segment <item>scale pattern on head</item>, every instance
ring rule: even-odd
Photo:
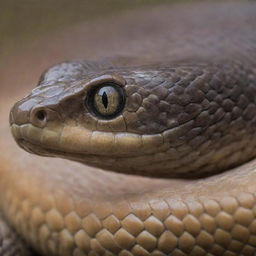
[[[168,177],[187,177],[202,176],[223,170],[252,158],[256,154],[255,149],[256,142],[254,137],[256,118],[255,89],[252,85],[253,70],[238,63],[200,63],[193,65],[178,63],[168,63],[157,65],[126,67],[116,67],[104,62],[75,61],[62,63],[51,68],[42,75],[38,86],[26,97],[15,105],[12,110],[10,119],[14,136],[23,148],[42,155],[62,156],[91,165],[116,171],[153,176]],[[95,104],[106,110],[102,115],[95,108]],[[119,96],[124,98],[119,102]],[[104,113],[111,114],[104,117]],[[112,112],[108,112],[108,106]]]

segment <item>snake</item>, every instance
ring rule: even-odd
[[[256,4],[252,1],[229,1],[225,3],[195,3],[193,12],[186,6],[166,8],[157,24],[165,24],[165,34],[157,35],[153,46],[147,39],[129,56],[116,56],[99,60],[77,60],[63,62],[50,67],[42,74],[37,86],[26,96],[14,104],[10,112],[9,122],[12,135],[19,146],[30,153],[45,157],[19,158],[19,154],[13,154],[13,162],[1,162],[1,220],[0,225],[1,255],[29,255],[28,246],[41,255],[116,255],[120,256],[173,255],[256,255],[256,163],[254,159],[256,154]],[[51,164],[47,157],[59,157],[58,165]],[[12,152],[8,144],[5,150]],[[154,51],[156,43],[158,51]]]

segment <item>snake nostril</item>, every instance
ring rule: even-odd
[[[47,115],[46,111],[42,110],[40,110],[35,113],[35,117],[39,122],[43,122],[47,121]]]
[[[38,127],[43,128],[50,122],[56,121],[59,120],[59,117],[57,112],[47,107],[38,106],[33,109],[32,109],[30,113],[29,122],[33,125]]]

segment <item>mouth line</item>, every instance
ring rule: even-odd
[[[94,159],[111,159],[113,158],[130,159],[133,157],[117,156],[103,155],[91,154],[87,152],[84,154],[76,152],[76,153],[73,152],[63,151],[42,146],[35,143],[29,141],[23,138],[22,138],[18,140],[17,141],[21,148],[22,148],[28,152],[34,154],[46,157],[60,157],[78,161],[83,162],[90,159],[94,161],[96,160]]]
[[[117,164],[118,159],[121,161],[132,161],[134,157],[132,156],[123,156],[99,155],[86,153],[86,154],[70,152],[58,150],[46,147],[41,146],[43,145],[38,145],[38,144],[27,140],[23,138],[19,138],[21,139],[17,139],[17,142],[21,148],[22,148],[26,151],[33,154],[44,157],[57,157],[74,161],[79,162],[83,164],[90,165],[96,167],[105,169],[109,170],[113,170],[112,169],[113,164]],[[148,164],[142,163],[144,164],[138,163],[138,166],[142,167],[143,166],[149,166],[154,163],[155,162]]]
[[[45,147],[36,143],[29,141],[23,138],[21,138],[17,140],[18,143],[22,148],[31,153],[43,156],[51,157],[58,156],[73,157],[77,157],[84,158],[89,156],[94,157],[98,157],[98,155],[96,155],[85,153],[87,154],[78,153],[63,151],[47,147]]]
[[[22,148],[30,153],[37,154],[43,156],[52,156],[52,153],[58,153],[58,155],[64,153],[64,152],[58,150],[54,150],[50,148],[44,147],[41,145],[37,145],[39,144],[35,143],[23,138],[19,138],[18,140],[17,138],[17,142],[21,148]]]
[[[80,162],[87,163],[87,161],[91,162],[95,162],[96,160],[103,161],[109,161],[112,159],[114,162],[118,159],[126,160],[130,160],[142,157],[152,158],[155,154],[160,153],[164,153],[165,151],[150,153],[141,155],[141,154],[124,155],[120,154],[116,154],[117,152],[113,154],[97,154],[89,152],[91,150],[83,151],[84,152],[62,150],[53,146],[47,146],[29,138],[25,136],[18,132],[16,135],[13,134],[14,137],[19,146],[29,153],[35,154],[40,156],[49,157],[59,157],[77,161]],[[16,126],[15,129],[19,129],[19,125],[14,124],[10,126]],[[157,160],[152,162],[158,162]]]

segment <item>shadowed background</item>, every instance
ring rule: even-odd
[[[65,0],[59,0],[55,1],[47,0],[43,1],[37,0],[0,0],[0,83],[1,95],[10,96],[14,97],[14,92],[10,93],[9,88],[18,87],[24,91],[24,87],[32,88],[32,84],[36,83],[41,72],[50,65],[71,58],[76,58],[90,55],[89,57],[97,59],[97,56],[112,54],[108,51],[111,47],[118,48],[122,52],[123,45],[112,45],[116,42],[111,38],[116,35],[115,28],[118,34],[124,28],[130,30],[129,34],[136,28],[126,27],[127,23],[120,22],[120,17],[134,15],[133,10],[144,8],[150,8],[170,2],[166,0],[155,1],[151,0],[122,1],[116,0],[101,0],[91,1],[77,0],[73,1]],[[101,47],[103,53],[93,54],[88,54],[100,49]],[[102,41],[107,41],[106,48],[102,48]],[[88,52],[84,51],[88,48]]]

